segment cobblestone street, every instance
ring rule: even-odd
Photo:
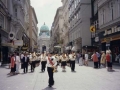
[[[41,73],[40,71],[40,67],[37,67],[34,73],[27,72],[29,73],[26,74],[22,74],[22,69],[21,72],[20,70],[21,74],[13,76],[7,76],[7,74],[10,70],[3,67],[0,68],[0,90],[120,90],[120,67],[115,66],[113,67],[115,71],[113,72],[107,72],[106,68],[98,69],[93,69],[93,67],[80,66],[79,67],[77,63],[76,66],[76,72],[71,72],[70,68],[68,66],[66,72],[62,72],[62,71],[61,67],[58,68],[58,72],[54,74],[55,84],[52,88],[49,88],[48,85],[48,75],[46,70],[45,73]],[[92,66],[91,62],[90,63]]]

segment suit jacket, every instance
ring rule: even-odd
[[[23,63],[30,63],[28,62],[30,61],[29,57],[26,56],[27,57],[26,62],[25,62],[25,55],[23,58]]]

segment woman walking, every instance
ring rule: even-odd
[[[63,52],[61,59],[62,71],[65,72],[66,70],[65,71],[66,67],[65,69],[67,58],[66,56]]]
[[[71,66],[70,64],[71,68],[71,72],[75,72],[75,63],[76,57],[75,53],[73,53],[69,55],[69,57],[71,61]]]
[[[106,56],[104,51],[102,51],[101,59],[100,62],[101,60],[101,64],[104,68],[106,65]]]
[[[20,62],[20,58],[19,53],[17,53],[16,58],[16,74],[17,74],[21,73],[19,72]]]
[[[94,55],[93,53],[92,57],[94,64],[94,68],[98,68],[98,58],[96,52],[94,52]]]
[[[11,59],[11,71],[9,75],[15,75],[15,59],[14,54],[12,54]]]
[[[108,70],[107,68],[108,71],[113,71],[112,68],[112,57],[111,52],[112,51],[108,50],[106,52],[106,58]]]

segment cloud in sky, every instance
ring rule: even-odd
[[[38,22],[38,26],[39,30],[40,28],[44,23],[44,21],[49,28],[50,30],[53,21],[54,19],[54,17],[56,13],[56,11],[58,7],[62,6],[61,0],[31,0],[31,4],[34,8],[37,16]]]

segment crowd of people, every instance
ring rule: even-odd
[[[39,66],[40,64],[41,68],[41,72],[45,72],[46,68],[47,65],[47,69],[49,78],[49,85],[50,87],[55,84],[54,83],[53,73],[58,71],[58,66],[61,66],[63,72],[66,72],[66,66],[69,66],[71,68],[71,72],[75,72],[75,62],[78,61],[80,67],[81,66],[83,65],[88,66],[89,56],[87,52],[83,53],[77,52],[79,53],[72,52],[69,54],[64,53],[60,54],[46,53],[46,52],[39,54],[41,53],[29,53],[27,52],[23,53],[14,53],[11,55],[9,55],[10,67],[11,69],[9,74],[7,75],[13,75],[18,74],[20,73],[19,69],[20,71],[20,65],[22,70],[23,68],[23,73],[27,73],[28,71],[28,66],[32,67],[31,68],[31,72],[34,72],[35,71],[35,67]],[[108,71],[112,71],[112,57],[111,52],[112,51],[108,50],[106,52],[106,55],[104,51],[100,52],[102,53],[94,52],[93,55],[91,57],[92,61],[93,59],[94,64],[94,68],[108,67],[107,68]]]

